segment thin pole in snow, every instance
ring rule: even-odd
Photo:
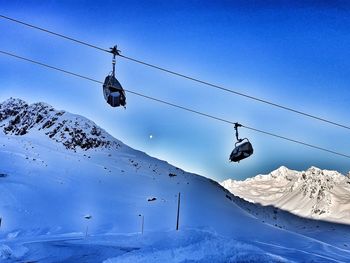
[[[86,228],[85,238],[87,238],[88,234],[88,225]]]
[[[144,214],[142,217],[142,235],[144,232]]]
[[[178,200],[177,213],[177,217],[176,230],[179,230],[179,221],[180,207],[180,197],[181,199],[180,195],[180,191],[178,194]]]
[[[143,234],[144,230],[144,215],[143,214],[139,214],[139,215],[141,218],[141,234]]]
[[[87,238],[88,234],[88,226],[89,220],[93,217],[90,215],[85,215],[84,217],[87,221],[88,219],[86,229],[85,238]]]

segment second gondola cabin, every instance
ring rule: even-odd
[[[238,127],[242,127],[242,125],[238,123],[235,123],[234,130],[235,128],[235,134],[236,140],[235,147],[231,153],[229,159],[232,162],[238,162],[252,155],[254,151],[253,148],[252,144],[250,142],[247,138],[241,139],[239,138]]]
[[[247,140],[247,141],[237,145],[236,143],[235,147],[231,153],[229,159],[233,162],[238,162],[252,155],[254,151],[251,143]]]

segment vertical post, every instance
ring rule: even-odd
[[[141,232],[143,236],[144,230],[144,215],[142,215],[142,227]]]
[[[143,236],[144,228],[144,215],[143,214],[139,214],[139,217],[141,217],[141,233]]]
[[[84,217],[87,221],[86,231],[85,236],[86,239],[88,235],[88,228],[89,220],[93,217],[90,215],[85,215]]]
[[[177,217],[176,230],[179,230],[179,220],[180,206],[180,191],[178,194],[178,202],[177,213]]]
[[[88,227],[87,225],[86,230],[85,238],[87,238],[88,234]]]

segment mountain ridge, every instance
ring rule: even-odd
[[[327,220],[342,223],[350,224],[350,175],[344,175],[336,171],[317,168],[314,165],[305,171],[298,171],[289,169],[284,166],[282,166],[268,174],[260,175],[241,181],[237,181],[229,179],[222,182],[221,184],[232,193],[250,202],[265,205],[271,205],[303,217],[317,219]]]
[[[121,147],[122,143],[110,135],[104,130],[96,125],[93,121],[79,115],[72,114],[66,111],[54,109],[51,105],[41,102],[29,104],[23,100],[15,98],[10,98],[0,104],[0,126],[5,134],[9,134],[22,136],[28,133],[41,132],[51,139],[62,144],[68,149],[76,150],[78,148],[85,150],[101,147]]]

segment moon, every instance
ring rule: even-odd
[[[153,139],[153,135],[152,134],[148,136],[150,137],[148,138]]]

